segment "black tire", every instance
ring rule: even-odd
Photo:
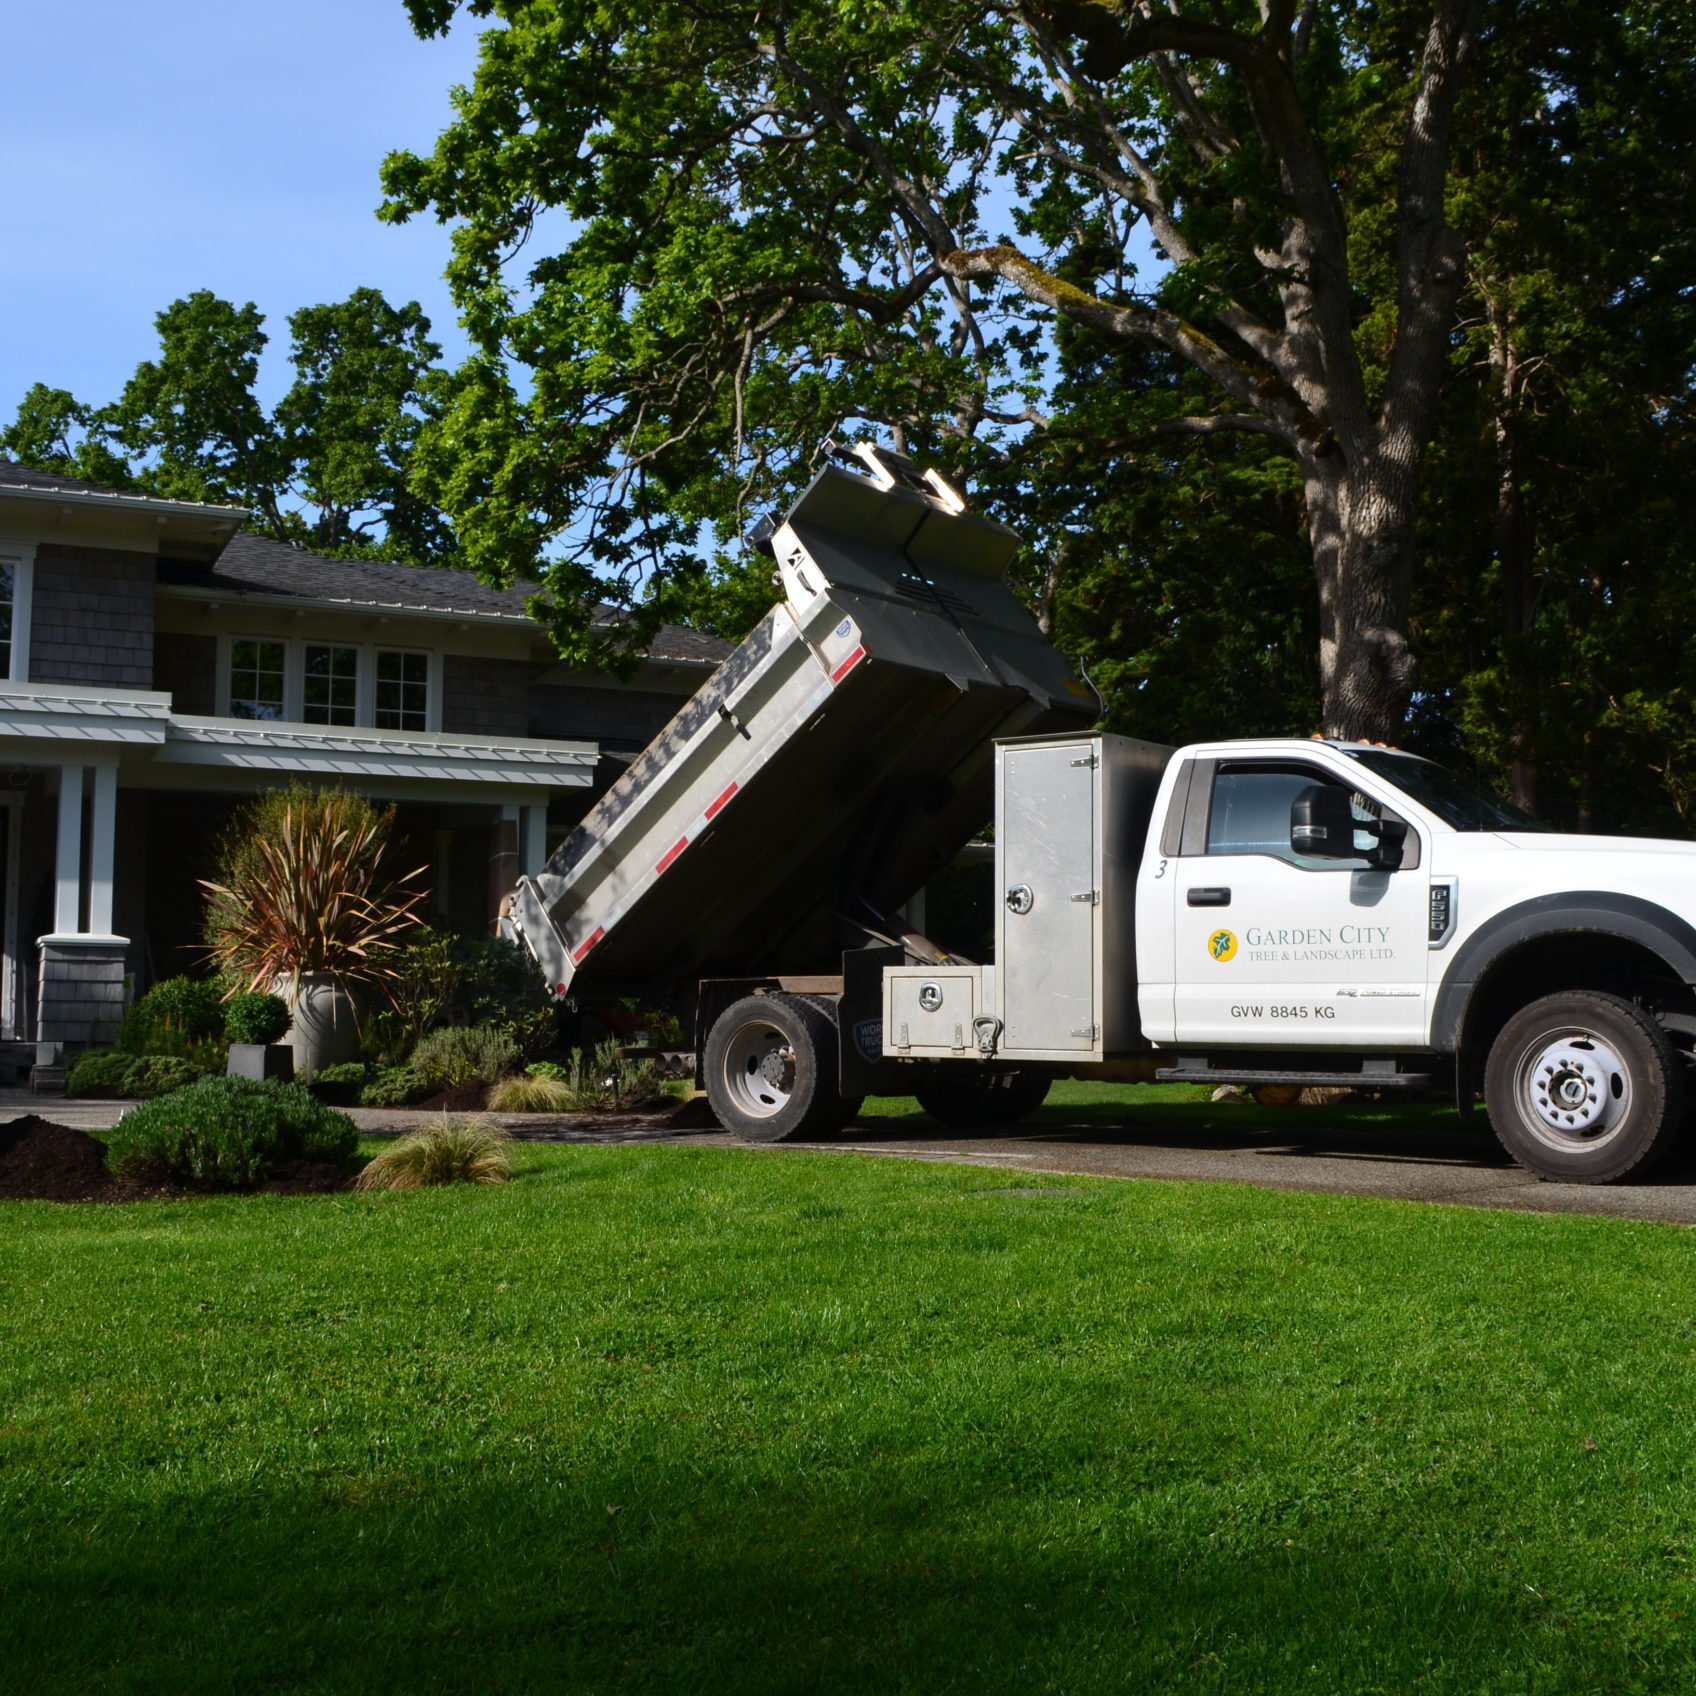
[[[707,1039],[703,1066],[708,1101],[721,1126],[744,1140],[769,1142],[818,1138],[836,1131],[857,1113],[861,1100],[844,1098],[838,1090],[838,1035],[832,1018],[809,998],[781,994],[746,997],[734,1003],[716,1018]]]
[[[1576,1184],[1606,1184],[1644,1175],[1669,1151],[1682,1125],[1685,1091],[1683,1062],[1658,1022],[1621,997],[1594,991],[1571,991],[1541,998],[1510,1018],[1492,1045],[1486,1066],[1484,1094],[1489,1117],[1500,1142],[1517,1161],[1546,1181]]]
[[[998,1070],[962,1065],[956,1076],[917,1091],[915,1096],[923,1110],[949,1127],[972,1128],[992,1128],[1013,1124],[1029,1116],[1044,1102],[1053,1080],[1045,1073],[1015,1070]]]

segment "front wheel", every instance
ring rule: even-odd
[[[808,999],[784,994],[745,997],[731,1005],[715,1021],[707,1039],[703,1071],[708,1101],[721,1126],[748,1141],[783,1141],[822,1136],[839,1129],[858,1111],[859,1099],[843,1098],[838,1089],[838,1038],[834,1022]]]
[[[1661,1026],[1630,1002],[1601,992],[1573,991],[1541,998],[1510,1018],[1490,1050],[1485,1073],[1485,1101],[1496,1136],[1514,1159],[1547,1181],[1601,1185],[1644,1174],[1667,1153],[1679,1130],[1684,1106],[1683,1064]]]
[[[1014,1124],[1036,1110],[1045,1101],[1052,1081],[1047,1074],[1027,1071],[991,1070],[981,1067],[969,1070],[962,1067],[956,1076],[916,1091],[916,1099],[927,1114],[952,1127],[991,1128]]]

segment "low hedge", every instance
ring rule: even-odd
[[[115,1174],[155,1182],[223,1189],[247,1188],[261,1181],[279,1161],[291,1159],[342,1162],[354,1155],[358,1132],[349,1117],[319,1102],[302,1086],[229,1077],[208,1077],[140,1107],[122,1117],[108,1144],[108,1166]]]
[[[151,1099],[187,1085],[206,1075],[206,1066],[194,1060],[172,1055],[136,1055],[107,1050],[92,1050],[78,1057],[71,1066],[66,1079],[66,1094],[76,1097],[110,1097]]]

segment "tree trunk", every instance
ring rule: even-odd
[[[1491,363],[1496,381],[1494,436],[1497,465],[1497,552],[1501,581],[1501,603],[1507,677],[1511,687],[1509,740],[1512,753],[1511,788],[1513,801],[1530,813],[1536,813],[1538,778],[1535,750],[1537,715],[1536,678],[1528,648],[1535,615],[1534,569],[1535,538],[1520,479],[1515,413],[1520,399],[1520,361],[1507,324],[1492,295],[1490,299],[1491,333]]]
[[[1418,464],[1396,463],[1380,452],[1351,467],[1333,454],[1305,466],[1307,515],[1318,590],[1323,729],[1327,736],[1398,742],[1417,672],[1406,636],[1418,487]]]

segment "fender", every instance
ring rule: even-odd
[[[1439,1053],[1457,1053],[1468,1004],[1478,985],[1502,957],[1521,944],[1537,938],[1576,933],[1604,934],[1638,943],[1659,957],[1682,982],[1696,987],[1696,928],[1666,909],[1640,898],[1599,891],[1581,891],[1537,897],[1506,909],[1479,927],[1464,943],[1448,966],[1434,1001],[1430,1046]]]

